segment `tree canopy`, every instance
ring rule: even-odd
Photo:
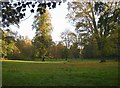
[[[52,39],[51,34],[52,28],[50,15],[48,11],[47,11],[41,15],[37,14],[35,17],[35,20],[33,24],[33,28],[37,29],[36,30],[36,35],[33,40],[33,43],[36,49],[36,53],[38,57],[42,58],[43,60],[43,62],[48,53],[48,49],[51,45],[52,43]]]
[[[47,8],[52,9],[56,8],[57,4],[59,5],[63,2],[65,2],[65,0],[53,0],[49,1],[43,0],[19,0],[15,1],[13,0],[10,0],[6,1],[0,1],[0,5],[1,9],[0,12],[0,16],[2,20],[0,22],[2,27],[8,27],[12,24],[13,25],[15,24],[19,26],[18,23],[19,25],[20,20],[24,18],[26,14],[25,12],[28,6],[28,9],[29,7],[31,13],[38,12],[40,13],[38,14],[42,14],[45,13],[46,9]],[[37,9],[34,8],[37,7]]]
[[[91,2],[87,2],[73,1],[68,3],[68,8],[69,12],[67,16],[72,24],[76,27],[76,29],[80,36],[81,35],[82,35],[86,42],[85,45],[91,44],[92,41],[96,42],[99,53],[101,57],[102,58],[107,55],[110,55],[114,53],[117,48],[115,43],[114,42],[116,41],[111,41],[111,36],[112,38],[113,34],[117,36],[118,36],[117,33],[120,28],[119,24],[120,22],[120,7],[119,9],[120,2],[104,2],[100,1],[96,2],[95,1]],[[118,40],[118,37],[115,38]]]

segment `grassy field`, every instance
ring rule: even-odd
[[[68,61],[48,61],[44,62],[38,61],[20,61],[18,60],[14,61],[10,60],[12,61],[2,61],[2,85],[5,86],[117,86],[118,84],[118,63],[114,61],[108,61],[105,63],[99,63],[99,61]]]

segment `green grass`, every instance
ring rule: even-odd
[[[44,62],[38,61],[23,61],[15,60],[17,61],[10,60],[12,61],[2,61],[2,85],[5,86],[117,86],[118,84],[118,63],[114,61],[108,61],[105,63],[99,63],[99,61],[68,61],[70,62],[64,61],[48,61]]]

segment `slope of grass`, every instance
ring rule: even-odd
[[[68,61],[70,62],[62,61],[49,61],[45,62],[35,61],[3,61],[2,64],[3,72],[2,76],[3,81],[2,79],[3,86],[117,86],[118,84],[118,66],[117,62],[113,61],[108,61],[105,63],[100,63],[96,61],[82,61],[84,62],[76,61]]]

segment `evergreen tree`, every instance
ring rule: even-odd
[[[36,52],[36,56],[43,59],[41,60],[44,61],[45,61],[45,59],[49,54],[48,50],[49,48],[52,44],[52,40],[51,35],[52,27],[50,17],[50,15],[48,11],[45,12],[45,13],[41,15],[39,14],[38,13],[35,17],[35,20],[33,24],[33,28],[37,29],[36,30],[36,35],[33,40],[33,45],[35,46]]]

